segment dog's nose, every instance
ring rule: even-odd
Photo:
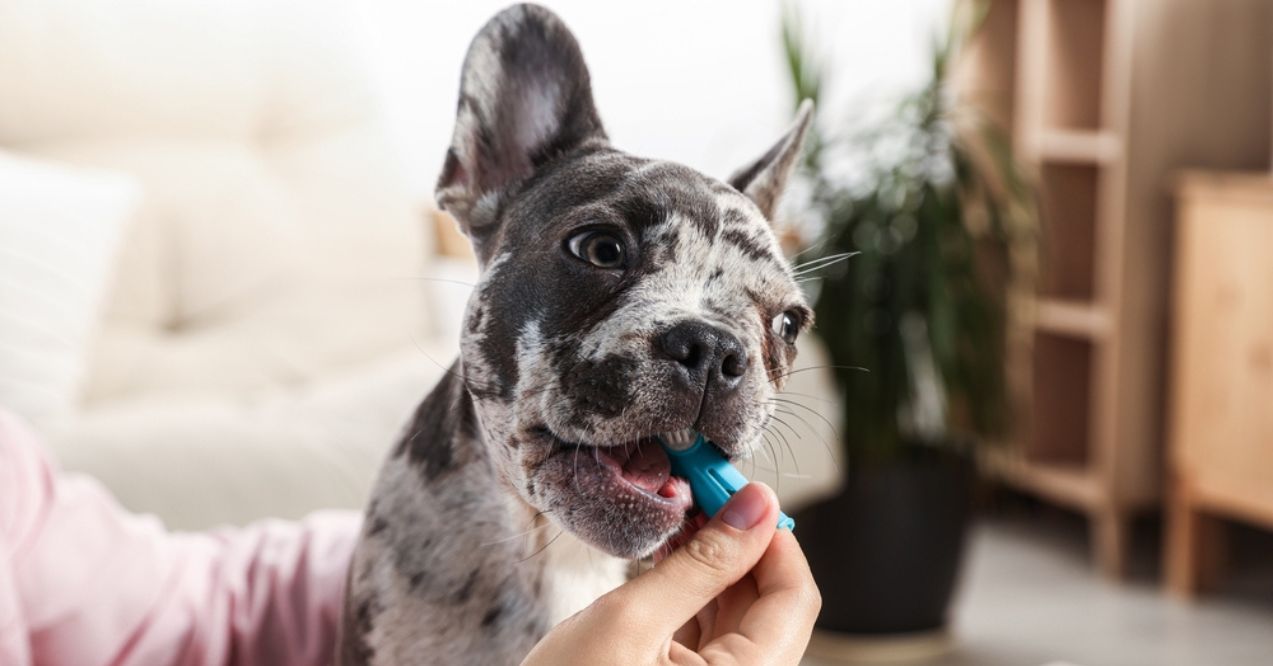
[[[702,388],[722,390],[732,390],[740,384],[748,364],[746,352],[738,338],[723,329],[698,321],[686,321],[677,324],[658,337],[656,347],[664,356],[680,365],[684,371],[682,376],[692,388]]]

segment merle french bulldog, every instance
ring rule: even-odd
[[[625,580],[632,560],[646,557],[683,529],[692,502],[687,483],[669,475],[669,461],[654,437],[694,428],[735,459],[757,447],[795,353],[795,340],[812,316],[767,221],[799,154],[812,112],[806,103],[792,128],[765,154],[723,183],[679,164],[630,156],[610,146],[593,102],[587,68],[575,38],[555,14],[537,5],[516,5],[492,18],[474,39],[465,60],[455,130],[435,194],[440,205],[455,217],[472,243],[483,272],[465,311],[460,357],[422,404],[380,473],[351,569],[340,652],[343,664],[507,664],[519,662],[549,628]]]

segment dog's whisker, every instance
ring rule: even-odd
[[[776,434],[778,434],[791,458],[792,464],[795,469],[796,473],[800,473],[799,463],[795,452],[785,434],[782,433],[780,429],[775,429]],[[785,421],[775,415],[770,417],[776,422],[786,427],[798,440],[799,436],[791,426]]]
[[[433,282],[447,284],[452,284],[472,288],[476,288],[477,284],[456,279],[428,276],[406,276],[397,279],[405,280]]]
[[[789,423],[775,416],[775,421],[787,428],[788,432],[797,440],[801,439],[800,433]],[[785,405],[774,405],[775,410],[775,414],[781,414],[785,416],[797,416],[795,413],[785,408]],[[804,421],[805,425],[808,425],[807,421]]]
[[[792,466],[796,468],[796,474],[799,474],[799,456],[796,455],[796,451],[788,442],[787,449],[792,454]],[[798,442],[802,439],[798,432],[788,424],[779,420],[783,425],[787,425],[787,429],[791,430],[793,438]],[[778,408],[777,413],[786,416],[795,416],[799,419],[799,415]],[[808,426],[808,421],[804,423]]]
[[[474,383],[472,379],[462,372],[458,372],[453,369],[454,364],[450,365],[446,365],[439,361],[422,346],[419,338],[415,333],[411,333],[411,339],[414,347],[431,362],[446,373],[460,380],[470,393],[480,393],[483,391],[475,391]],[[500,387],[493,384],[489,386],[484,386],[478,385],[476,388],[488,391],[498,391]]]
[[[778,397],[792,396],[803,397],[822,402],[827,404],[834,405],[838,404],[838,401],[822,396],[816,396],[812,394],[796,392],[785,389],[778,393]]]
[[[793,260],[818,249],[831,240],[831,236],[827,236],[810,246],[798,252],[789,259]],[[799,266],[799,264],[792,264],[793,269]]]
[[[530,555],[518,561],[519,564],[524,563],[542,553],[558,539],[566,531],[565,530],[559,530],[557,534],[549,540],[542,546]]]
[[[765,466],[759,464],[758,469],[765,472],[775,475],[775,479],[779,477],[792,479],[807,480],[814,478],[812,475],[806,474],[800,474],[788,472]]]
[[[574,485],[577,492],[580,490],[579,481],[578,456],[582,444],[576,443],[573,459],[574,474],[573,479]]]
[[[766,424],[764,430],[774,437],[774,446],[778,455],[774,458],[775,466],[781,468],[785,462],[785,451],[779,446],[780,442],[779,440],[785,437],[778,429],[776,425],[776,417],[771,413],[767,415]]]
[[[846,260],[860,253],[858,252],[844,252],[813,260],[797,267],[793,272],[793,277],[799,278],[811,273],[824,269]]]
[[[809,421],[798,414],[785,409],[779,409],[780,413],[794,417],[801,420],[814,436],[815,436],[826,453],[832,465],[839,469],[839,462],[829,440],[820,432],[811,425]]]
[[[552,522],[545,522],[519,533],[491,541],[479,544],[479,547],[485,548],[532,535],[541,530],[552,525]]]
[[[503,384],[496,382],[485,383],[476,380],[464,373],[462,364],[459,373],[452,368],[440,362],[420,346],[419,339],[413,335],[412,340],[415,347],[429,360],[446,373],[460,380],[471,394],[479,397],[483,392],[498,393],[505,388]],[[540,386],[533,385],[517,392],[519,399],[526,399],[534,397],[554,388],[552,381],[545,380]]]
[[[837,427],[826,417],[817,411],[796,401],[785,400],[775,397],[771,403],[776,408],[781,405],[801,407],[820,419],[831,429],[832,433],[838,440],[843,439]],[[784,413],[788,413],[792,416],[799,419],[817,436],[828,455],[832,463],[838,467],[838,460],[832,449],[831,445],[823,434],[799,414],[784,409]]]
[[[788,452],[790,447],[785,445],[784,436],[776,424],[772,428],[771,433],[774,439],[774,447],[777,452],[778,458],[776,466],[781,469],[786,467]]]
[[[778,467],[777,457],[775,453],[773,444],[768,437],[765,437],[765,448],[767,449],[769,458],[774,462],[775,469]],[[775,492],[779,492],[781,488],[781,478],[775,478]]]
[[[837,262],[829,262],[817,266],[813,266],[793,273],[791,277],[795,280],[799,280],[809,278],[816,278],[825,277],[816,275],[818,272],[834,266]]]
[[[423,428],[413,427],[411,433],[406,441],[400,445],[404,449],[410,449],[411,447],[423,432]]]
[[[758,448],[757,452],[765,455],[767,459],[769,459],[772,464],[777,465],[776,461],[771,454],[770,449],[767,447]],[[767,431],[762,431],[761,436],[766,445],[770,443]],[[758,458],[753,455],[752,460],[754,466]]]
[[[789,377],[793,375],[808,371],[820,369],[839,369],[860,371],[869,373],[870,369],[859,366],[833,365],[828,364],[822,365],[802,367],[785,373],[773,374],[768,375],[771,380],[775,380]]]
[[[861,253],[858,251],[847,251],[815,258],[805,262],[798,263],[793,265],[793,269],[798,271],[805,269],[810,266],[830,261],[834,261],[843,260]]]

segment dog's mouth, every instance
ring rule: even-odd
[[[676,501],[689,496],[689,485],[684,479],[672,475],[670,461],[659,439],[655,437],[648,437],[622,446],[597,449],[597,456],[601,463],[618,475],[620,479],[639,491],[664,499]]]
[[[671,462],[657,435],[647,436],[621,444],[602,445],[570,442],[557,436],[545,428],[537,428],[539,439],[553,449],[538,467],[536,485],[552,490],[553,515],[571,525],[572,529],[617,555],[631,557],[644,556],[680,530],[692,508],[691,488],[687,480],[671,474]]]
[[[569,455],[575,460],[571,461],[577,469],[581,458],[591,458],[591,465],[599,468],[615,480],[620,481],[626,489],[632,489],[651,500],[688,509],[691,503],[690,486],[685,479],[672,475],[670,460],[661,442],[662,435],[653,435],[616,445],[601,445],[572,443],[558,437],[549,430],[542,428],[541,432],[551,438],[557,450],[556,455]]]

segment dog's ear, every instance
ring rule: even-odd
[[[757,160],[738,170],[728,180],[729,184],[752,199],[766,217],[771,219],[779,199],[802,151],[804,141],[813,118],[813,102],[807,99],[802,102],[791,126],[781,139]]]
[[[519,4],[500,12],[483,27],[471,44],[464,62],[456,124],[435,195],[440,206],[452,214],[471,237],[488,223],[502,195],[528,177],[544,163],[591,140],[607,139],[592,98],[589,74],[576,39],[556,15],[539,5]]]

